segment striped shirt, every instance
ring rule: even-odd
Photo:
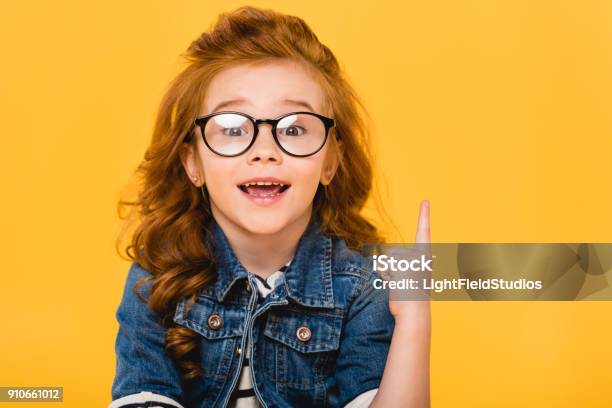
[[[250,361],[250,344],[247,344],[246,351],[243,361],[243,366],[238,384],[231,397],[228,407],[233,408],[244,408],[261,407],[256,398],[251,378]],[[290,263],[288,263],[265,279],[255,274],[249,273],[255,280],[259,295],[264,298],[278,285],[282,283],[284,279],[284,272]]]

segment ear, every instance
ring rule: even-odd
[[[320,180],[320,183],[324,185],[329,185],[336,173],[340,160],[340,155],[342,150],[342,146],[340,141],[335,141],[335,145],[329,146],[331,147],[327,152]]]
[[[194,143],[185,143],[180,147],[179,154],[180,158],[187,175],[193,184],[197,187],[199,187],[204,184],[204,178],[200,171],[199,162],[196,151],[197,147]]]

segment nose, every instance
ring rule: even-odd
[[[262,163],[280,164],[282,161],[282,154],[273,137],[271,124],[260,124],[258,134],[253,144],[247,153],[247,160],[249,164]]]

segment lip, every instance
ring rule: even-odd
[[[274,177],[256,177],[244,181],[239,183],[238,182],[238,186],[249,183],[260,182],[270,182],[287,185],[292,185],[288,182]]]
[[[282,199],[286,193],[286,191],[269,197],[259,197],[253,196],[246,192],[240,190],[240,193],[246,198],[254,203],[258,205],[265,206],[271,205],[276,203]]]
[[[285,196],[291,185],[290,183],[284,180],[273,177],[256,177],[241,182],[236,186],[242,195],[249,200],[254,203],[261,206],[266,206],[274,204],[281,200]],[[277,194],[269,196],[256,196],[252,195],[245,191],[240,188],[240,186],[249,183],[255,183],[257,182],[267,182],[281,184],[287,186],[285,190]]]

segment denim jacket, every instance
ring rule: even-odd
[[[343,240],[322,235],[318,222],[313,220],[301,238],[292,262],[285,272],[285,281],[263,299],[258,296],[253,275],[248,273],[237,259],[220,227],[213,220],[211,224],[217,271],[217,280],[201,290],[195,303],[187,311],[185,298],[178,303],[173,319],[176,324],[189,328],[201,335],[200,360],[203,370],[197,378],[181,386],[180,375],[164,348],[164,331],[150,309],[133,294],[132,287],[137,280],[150,275],[143,267],[134,262],[129,269],[122,300],[116,313],[119,329],[115,342],[116,372],[112,387],[112,400],[145,391],[164,396],[187,407],[225,407],[241,373],[245,346],[250,343],[252,381],[257,399],[265,407],[342,407],[361,393],[378,387],[384,370],[394,325],[388,306],[388,292],[374,289],[372,282],[377,276],[369,262],[357,252],[349,250]],[[151,282],[147,282],[139,292],[147,299]]]

